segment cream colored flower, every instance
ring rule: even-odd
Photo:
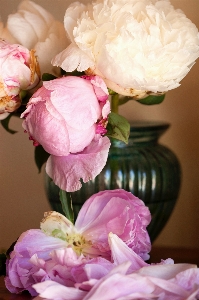
[[[70,46],[54,58],[53,64],[61,67],[67,71],[72,71],[76,69],[80,71],[85,71],[89,74],[96,74],[101,76],[109,87],[120,94],[134,96],[135,99],[144,98],[147,94],[156,93],[164,93],[179,86],[179,82],[184,78],[191,68],[199,55],[199,35],[198,30],[194,24],[187,18],[181,10],[175,10],[168,0],[100,0],[86,6],[77,2],[70,5],[65,14],[64,22],[66,31],[71,42]]]
[[[66,35],[63,24],[60,22],[55,20],[52,15],[43,8],[37,4],[28,0],[26,0],[21,2],[16,13],[9,15],[5,29],[1,30],[1,24],[0,27],[0,37],[5,39],[12,43],[17,43],[29,49],[34,49],[38,58],[39,63],[40,67],[42,73],[51,73],[55,71],[51,63],[52,58],[58,53],[64,49],[67,45],[67,40]],[[8,31],[7,32],[5,37],[5,30]]]

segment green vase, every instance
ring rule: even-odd
[[[111,140],[112,144],[109,152],[109,156],[106,165],[100,174],[93,180],[85,184],[83,183],[82,187],[79,191],[72,193],[73,205],[75,215],[76,217],[83,203],[92,195],[102,190],[111,189],[116,189],[120,188],[129,191],[144,201],[149,208],[152,216],[152,221],[148,227],[148,231],[152,242],[154,241],[165,225],[171,215],[177,199],[180,187],[181,177],[181,170],[179,162],[175,154],[168,148],[158,143],[158,139],[169,127],[169,123],[142,123],[139,122],[131,124],[130,135],[128,145],[116,140]],[[62,212],[58,194],[60,192],[58,188],[47,175],[46,180],[46,190],[47,196],[53,210]]]

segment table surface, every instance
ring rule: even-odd
[[[170,258],[174,259],[175,264],[176,263],[191,263],[195,264],[199,267],[199,249],[170,248],[160,247],[153,247],[151,252],[150,255],[151,257],[150,262],[153,263],[157,263],[161,261],[161,259],[165,259]],[[1,278],[0,276],[0,300],[29,300],[34,298],[29,295],[29,294],[25,292],[26,293],[18,294],[19,295],[12,294],[5,288],[3,275]]]

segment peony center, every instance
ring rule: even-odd
[[[77,233],[72,233],[74,234],[66,234],[66,240],[68,243],[73,249],[77,254],[82,254],[84,248],[88,246],[90,246],[92,245],[91,241],[87,241],[81,234]]]

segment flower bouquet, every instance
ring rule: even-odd
[[[22,125],[35,147],[35,158],[39,171],[45,162],[48,175],[60,189],[60,198],[65,216],[55,211],[45,213],[39,229],[25,231],[6,253],[1,255],[1,264],[6,286],[13,293],[19,293],[27,289],[37,299],[121,299],[199,299],[199,270],[196,266],[188,264],[175,264],[171,258],[154,265],[149,263],[150,239],[146,229],[151,219],[149,210],[140,199],[122,189],[102,191],[90,197],[84,204],[75,221],[71,200],[73,192],[81,189],[82,182],[93,180],[102,170],[106,163],[111,143],[110,139],[118,139],[128,144],[129,124],[125,118],[118,113],[118,107],[132,99],[148,105],[162,103],[166,92],[179,86],[179,83],[189,71],[199,55],[199,35],[196,26],[179,10],[175,10],[168,0],[130,0],[98,1],[85,5],[77,2],[70,5],[66,11],[64,21],[64,27],[42,8],[31,1],[26,0],[21,3],[17,13],[9,16],[6,28],[1,23],[0,60],[0,81],[1,85],[0,112],[1,122],[5,129],[13,133],[8,123],[12,116],[18,116],[24,119]],[[71,43],[67,48],[65,30]]]

